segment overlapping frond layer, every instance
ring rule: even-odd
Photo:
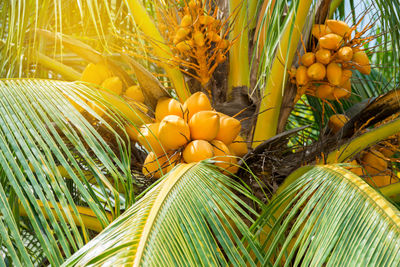
[[[21,79],[19,80],[0,80],[0,211],[1,215],[0,226],[1,244],[5,251],[6,257],[12,259],[12,265],[30,265],[32,256],[24,244],[19,226],[21,214],[27,218],[23,223],[24,228],[34,232],[49,263],[58,267],[63,260],[90,240],[88,228],[95,229],[89,226],[85,227],[87,223],[84,218],[88,214],[81,214],[81,209],[76,205],[76,201],[86,202],[90,210],[89,217],[97,223],[98,230],[108,225],[113,216],[118,216],[120,208],[120,196],[113,186],[131,181],[129,170],[130,166],[126,144],[119,136],[115,134],[116,142],[120,149],[120,154],[116,155],[109,145],[92,126],[73,106],[66,96],[84,103],[76,94],[80,91],[91,91],[85,85],[56,81]],[[104,120],[104,127],[112,131],[111,127]],[[96,186],[91,185],[90,179],[96,180]],[[0,265],[4,258],[0,256]],[[70,185],[73,180],[73,191]]]
[[[239,185],[213,168],[204,164],[183,164],[176,167],[157,185],[94,239],[65,262],[64,266],[86,266],[111,265],[120,266],[125,265],[146,266],[226,266],[228,262],[235,266],[245,266],[246,262],[253,265],[247,246],[252,249],[259,260],[258,246],[252,240],[252,235],[241,217],[252,220],[248,213],[256,215],[232,190],[247,195],[246,191]]]
[[[291,177],[297,179],[282,191],[268,207],[264,212],[259,222],[264,228],[260,236],[264,244],[266,253],[264,264],[268,265],[303,266],[397,266],[400,261],[400,216],[399,211],[359,177],[339,166],[333,165],[315,166],[310,170],[306,169],[300,177]]]

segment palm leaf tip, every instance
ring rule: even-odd
[[[270,204],[261,217],[263,229],[264,246],[266,251],[265,264],[272,263],[278,264],[284,261],[295,265],[314,266],[318,265],[337,266],[396,266],[400,259],[400,223],[398,210],[359,177],[341,167],[333,165],[326,165],[312,168],[280,193],[274,201]]]
[[[202,164],[184,164],[178,166],[165,177],[161,182],[145,195],[98,236],[66,261],[65,266],[104,264],[108,265],[126,262],[132,262],[136,265],[155,266],[174,266],[225,265],[231,262],[242,266],[248,262],[253,265],[247,246],[257,251],[259,246],[253,241],[253,237],[240,215],[251,221],[251,217],[246,212],[255,213],[242,202],[238,205],[240,199],[230,190],[241,187],[214,169]],[[261,258],[258,252],[254,254]]]

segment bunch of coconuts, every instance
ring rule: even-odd
[[[318,44],[313,51],[305,53],[300,59],[301,64],[297,69],[293,68],[291,69],[292,82],[297,84],[297,90],[296,103],[304,93],[323,99],[330,100],[338,100],[342,98],[348,98],[351,94],[351,82],[352,70],[356,69],[364,74],[370,74],[371,68],[369,59],[367,55],[362,49],[363,41],[357,32],[352,39],[352,33],[354,29],[349,27],[345,22],[336,20],[327,20],[325,24],[317,24],[312,27],[312,35],[318,39]]]
[[[127,132],[132,140],[136,141],[149,152],[144,162],[142,171],[144,175],[159,178],[170,170],[179,163],[185,163],[198,162],[206,159],[213,158],[216,166],[220,167],[223,172],[228,174],[237,172],[237,158],[246,154],[248,149],[246,144],[243,139],[239,134],[241,127],[240,121],[234,118],[214,110],[207,96],[201,92],[197,92],[189,97],[183,104],[172,98],[164,97],[158,100],[155,112],[155,122],[143,125],[138,129],[134,127],[127,128]]]

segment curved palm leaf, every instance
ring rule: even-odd
[[[76,203],[86,203],[90,210],[89,219],[97,221],[99,229],[106,227],[112,218],[118,216],[121,208],[125,208],[122,197],[113,186],[123,184],[125,189],[125,205],[129,206],[134,201],[133,184],[130,172],[130,161],[127,144],[106,121],[97,115],[81,100],[80,101],[94,116],[103,121],[104,128],[115,136],[115,142],[119,148],[119,152],[114,152],[109,145],[92,126],[71,104],[65,96],[76,99],[79,92],[91,92],[91,89],[81,84],[56,81],[23,79],[25,80],[0,80],[0,209],[1,216],[0,225],[1,245],[6,251],[6,255],[13,260],[12,265],[31,265],[30,253],[24,245],[19,227],[33,229],[50,264],[56,266],[60,265],[64,257],[70,255],[89,240],[90,233],[85,226],[85,215]],[[66,178],[73,180],[75,194],[69,189]],[[25,215],[28,220],[18,220],[21,215]],[[89,179],[96,179],[96,185],[91,184]]]
[[[252,241],[252,236],[248,228],[241,218],[253,221],[247,212],[257,217],[257,213],[247,206],[232,190],[248,196],[247,191],[236,182],[203,163],[179,165],[129,209],[101,233],[65,262],[64,266],[87,266],[132,264],[136,266],[225,266],[229,263],[235,266],[244,266],[247,260],[252,267],[254,265],[244,244],[244,239],[252,251],[256,251],[256,256],[260,259],[257,244]],[[242,241],[239,236],[244,236]]]
[[[262,226],[261,237],[266,250],[264,264],[276,266],[285,261],[285,266],[293,265],[310,266],[396,266],[400,260],[400,212],[359,177],[339,166],[331,165],[306,167],[292,174],[285,183],[287,187],[280,192],[264,211],[259,220],[257,226]]]

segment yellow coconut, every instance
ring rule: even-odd
[[[315,96],[322,99],[327,99],[331,100],[334,88],[331,86],[327,84],[323,84],[319,86],[318,86],[315,92]]]
[[[349,170],[358,176],[362,176],[366,174],[365,173],[362,167],[361,166],[359,167],[353,167],[349,168]],[[350,165],[355,165],[355,166],[359,165],[357,161],[355,160],[352,161],[348,163],[352,164]]]
[[[351,82],[352,81],[348,80],[346,81],[338,87],[335,87],[333,94],[335,97],[335,99],[348,98],[351,94]]]
[[[200,31],[196,31],[193,35],[193,39],[195,44],[198,46],[204,46],[205,42],[203,33]]]
[[[191,138],[194,140],[203,140],[210,141],[214,139],[217,135],[220,127],[220,117],[217,112],[213,111],[201,111],[194,114],[190,120],[188,124],[189,125]]]
[[[247,145],[244,140],[239,134],[230,145],[228,145],[229,150],[236,156],[242,157],[248,153],[248,149]]]
[[[348,69],[343,69],[342,72],[342,76],[341,83],[339,84],[343,84],[347,81],[352,77],[352,71]]]
[[[362,73],[365,74],[369,75],[371,71],[371,68],[369,59],[367,55],[364,51],[358,51],[353,54],[353,56],[352,60],[356,69]]]
[[[144,102],[145,100],[145,98],[141,89],[139,85],[134,85],[127,88],[127,90],[125,92],[125,97],[127,97],[133,100],[140,102]]]
[[[327,49],[319,49],[315,54],[317,62],[319,62],[325,65],[329,64],[331,60],[331,51]]]
[[[152,151],[156,153],[156,154],[160,154],[163,153],[166,148],[163,149],[161,142],[159,138],[159,131],[160,123],[154,123],[150,124],[146,124],[141,126],[138,133],[137,138],[138,142],[144,147],[145,147],[148,152]]]
[[[313,64],[307,69],[307,76],[312,80],[322,80],[325,78],[326,74],[326,69],[324,65],[318,62]]]
[[[315,54],[311,52],[308,52],[304,54],[301,58],[301,63],[305,66],[307,67],[313,64],[314,62],[315,64]]]
[[[343,37],[348,36],[350,36],[351,32],[350,26],[345,23],[346,22],[336,20],[327,20],[326,23],[328,27],[332,30],[332,32]]]
[[[326,49],[335,50],[342,44],[343,38],[339,35],[332,33],[325,35],[320,38],[319,41],[321,47]]]
[[[212,110],[211,104],[208,98],[204,93],[200,92],[196,92],[196,93],[192,95],[184,102],[183,106],[184,116],[185,120],[189,121],[192,116],[196,113],[203,110]]]
[[[191,48],[191,47],[186,41],[182,41],[176,44],[176,48],[181,52],[183,53],[190,50]]]
[[[181,157],[180,153],[173,152],[166,154],[162,154],[157,157],[157,156],[154,152],[150,152],[147,156],[144,162],[142,170],[143,174],[148,177],[159,178],[163,175],[164,175],[168,172],[175,166],[180,163],[181,163],[180,157],[181,159]]]
[[[221,41],[221,37],[217,32],[211,31],[209,33],[208,31],[208,35],[207,33],[209,39],[214,42],[219,42]]]
[[[185,28],[182,27],[178,29],[174,37],[174,44],[176,44],[185,38],[190,32],[190,30],[186,28]]]
[[[304,66],[299,66],[299,67],[296,71],[296,81],[298,85],[303,85],[307,84],[307,83],[309,79],[307,75],[307,68]]]
[[[185,147],[185,148],[183,152],[183,158],[186,163],[197,162],[210,158],[214,156],[213,152],[213,148],[211,144],[208,142],[204,140],[195,140],[191,142]]]
[[[119,77],[115,76],[108,78],[102,82],[101,87],[102,87],[118,95],[120,95],[122,92],[123,85],[122,82]]]
[[[395,154],[396,150],[395,148],[391,147],[387,146],[389,147],[381,147],[379,148],[379,152],[381,152],[384,156],[389,158],[393,156]]]
[[[190,140],[190,130],[188,125],[181,117],[174,115],[169,115],[165,117],[160,123],[159,134],[159,138],[163,146],[168,150],[174,150],[179,148],[187,144]]]
[[[326,67],[327,71],[326,75],[329,82],[334,85],[340,85],[342,78],[342,68],[337,63],[331,62],[333,63],[328,64],[327,69]]]
[[[350,61],[352,59],[353,55],[353,51],[351,47],[345,46],[339,49],[337,54],[339,58],[340,59],[344,61]]]
[[[365,180],[367,183],[374,187],[382,187],[398,182],[398,178],[392,176],[390,172],[386,172],[380,175],[375,175],[370,177],[366,177]]]
[[[314,24],[312,28],[312,35],[319,39],[323,36],[327,34],[332,32],[330,28],[326,25],[320,24]]]
[[[200,24],[207,25],[208,25],[214,22],[215,21],[214,17],[206,15],[201,15],[203,16],[199,16],[199,20]]]
[[[231,144],[235,139],[238,135],[240,133],[241,127],[240,121],[234,118],[221,113],[219,113],[220,117],[220,125],[218,133],[215,139],[223,142],[227,145]]]
[[[230,167],[231,163],[232,153],[226,145],[221,141],[217,140],[210,141],[213,148],[213,153],[216,161],[219,161],[214,163],[217,166],[223,169],[226,169]]]
[[[99,85],[106,79],[110,77],[112,75],[108,68],[103,64],[97,64],[89,63],[86,67],[82,74],[81,78],[81,82],[82,81]]]
[[[125,127],[125,129],[128,135],[131,140],[137,142],[138,140],[139,129],[138,127],[131,124],[127,124]]]
[[[183,27],[187,27],[191,25],[192,23],[192,16],[188,14],[184,16],[181,21],[180,26]]]
[[[369,175],[377,175],[382,173],[387,169],[388,165],[387,161],[385,160],[385,156],[380,152],[376,150],[372,150],[369,152],[364,153],[362,159],[362,163],[365,169]]]
[[[349,119],[346,115],[342,114],[335,114],[330,117],[328,122],[328,126],[331,130],[333,133],[337,133],[349,120]]]
[[[156,121],[160,121],[164,118],[169,115],[175,115],[180,117],[183,118],[183,108],[180,102],[172,98],[164,97],[163,97],[158,100],[156,107],[155,114]]]

